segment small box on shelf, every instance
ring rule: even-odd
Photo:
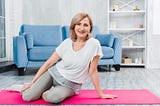
[[[138,24],[134,26],[137,28],[144,28],[143,25],[144,24]]]
[[[132,58],[127,57],[123,57],[125,58],[122,58],[122,63],[125,64],[131,64],[132,62]]]

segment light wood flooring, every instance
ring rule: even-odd
[[[103,89],[112,89],[110,90],[119,89],[127,89],[125,90],[134,89],[147,89],[159,97],[160,97],[160,69],[152,70],[148,70],[144,68],[121,68],[121,70],[119,71],[115,71],[113,68],[111,72],[100,71],[99,74],[100,83],[102,88]],[[38,69],[27,69],[26,74],[25,76],[18,76],[16,71],[14,71],[14,70],[1,73],[0,74],[0,89],[4,89],[14,84],[23,84],[31,81],[37,70]],[[90,79],[89,79],[83,84],[82,89],[94,89],[93,85],[92,84],[90,81]],[[160,105],[144,105],[147,106],[160,106]],[[144,106],[142,105],[131,105],[134,106]],[[124,106],[122,105],[112,105],[115,106]]]

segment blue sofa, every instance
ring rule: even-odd
[[[26,68],[36,68],[42,66],[42,65],[51,55],[59,44],[65,39],[69,37],[69,26],[63,26],[63,27],[59,25],[33,25],[22,25],[20,29],[19,35],[13,37],[13,56],[14,62],[18,69],[18,75],[24,75]],[[121,39],[112,34],[99,34],[99,31],[97,26],[94,26],[93,29],[92,35],[101,42],[102,50],[104,55],[100,61],[99,60],[99,65],[112,65],[114,66],[116,70],[120,70],[121,56],[121,49],[122,51],[121,44]]]

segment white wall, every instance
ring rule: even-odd
[[[107,4],[107,0],[23,0],[23,23],[32,24],[46,24],[57,25],[55,24],[64,25],[69,25],[73,16],[78,13],[81,12],[87,12],[91,17],[94,23],[94,24],[99,26],[101,30],[101,32],[107,32],[107,14],[108,8]]]
[[[148,28],[147,41],[147,68],[151,69],[155,68],[153,69],[160,69],[160,45],[159,47],[160,43],[160,16],[159,12],[160,8],[159,6],[160,4],[160,0],[148,0],[148,26],[147,30]]]
[[[159,12],[160,8],[159,4],[160,6],[160,0],[153,0],[153,34],[156,35],[160,35],[160,28],[159,30],[160,26],[160,13]]]
[[[107,24],[108,26],[107,19],[107,13],[108,9],[107,4],[107,0],[6,0],[7,4],[6,5],[7,24],[8,52],[8,56],[9,60],[13,60],[12,55],[13,57],[12,46],[12,37],[18,34],[19,30],[21,24],[45,24],[50,25],[48,24],[54,25],[58,25],[56,24],[63,25],[69,25],[71,20],[73,16],[74,15],[79,12],[86,12],[90,14],[95,25],[96,25],[100,28],[100,32],[102,33],[106,33],[107,31]],[[160,30],[157,30],[157,26],[160,25],[160,18],[156,18],[157,16],[159,17],[159,10],[160,0],[147,0],[148,2],[148,25],[147,30],[148,28],[147,39],[147,68],[160,68],[160,47],[157,46],[160,45],[160,32],[156,31],[160,31]]]

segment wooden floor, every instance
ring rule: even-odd
[[[117,71],[113,70],[111,72],[101,71],[99,73],[100,82],[102,89],[113,89],[111,90],[118,89],[127,89],[125,90],[132,89],[147,89],[156,95],[160,97],[160,69],[154,70],[147,70],[144,68],[121,68],[121,71]],[[4,89],[14,84],[23,84],[31,81],[37,70],[38,69],[27,69],[26,74],[25,76],[18,76],[16,71],[14,71],[14,70],[1,73],[0,74],[0,89]],[[83,84],[82,89],[95,89],[90,81],[90,79],[89,79]],[[134,106],[144,106],[142,105],[131,105]],[[124,106],[122,105],[112,105],[115,106]],[[146,106],[150,106],[152,105],[145,105]],[[160,106],[160,105],[156,105],[157,106]],[[155,105],[153,105],[151,106],[155,106]]]

